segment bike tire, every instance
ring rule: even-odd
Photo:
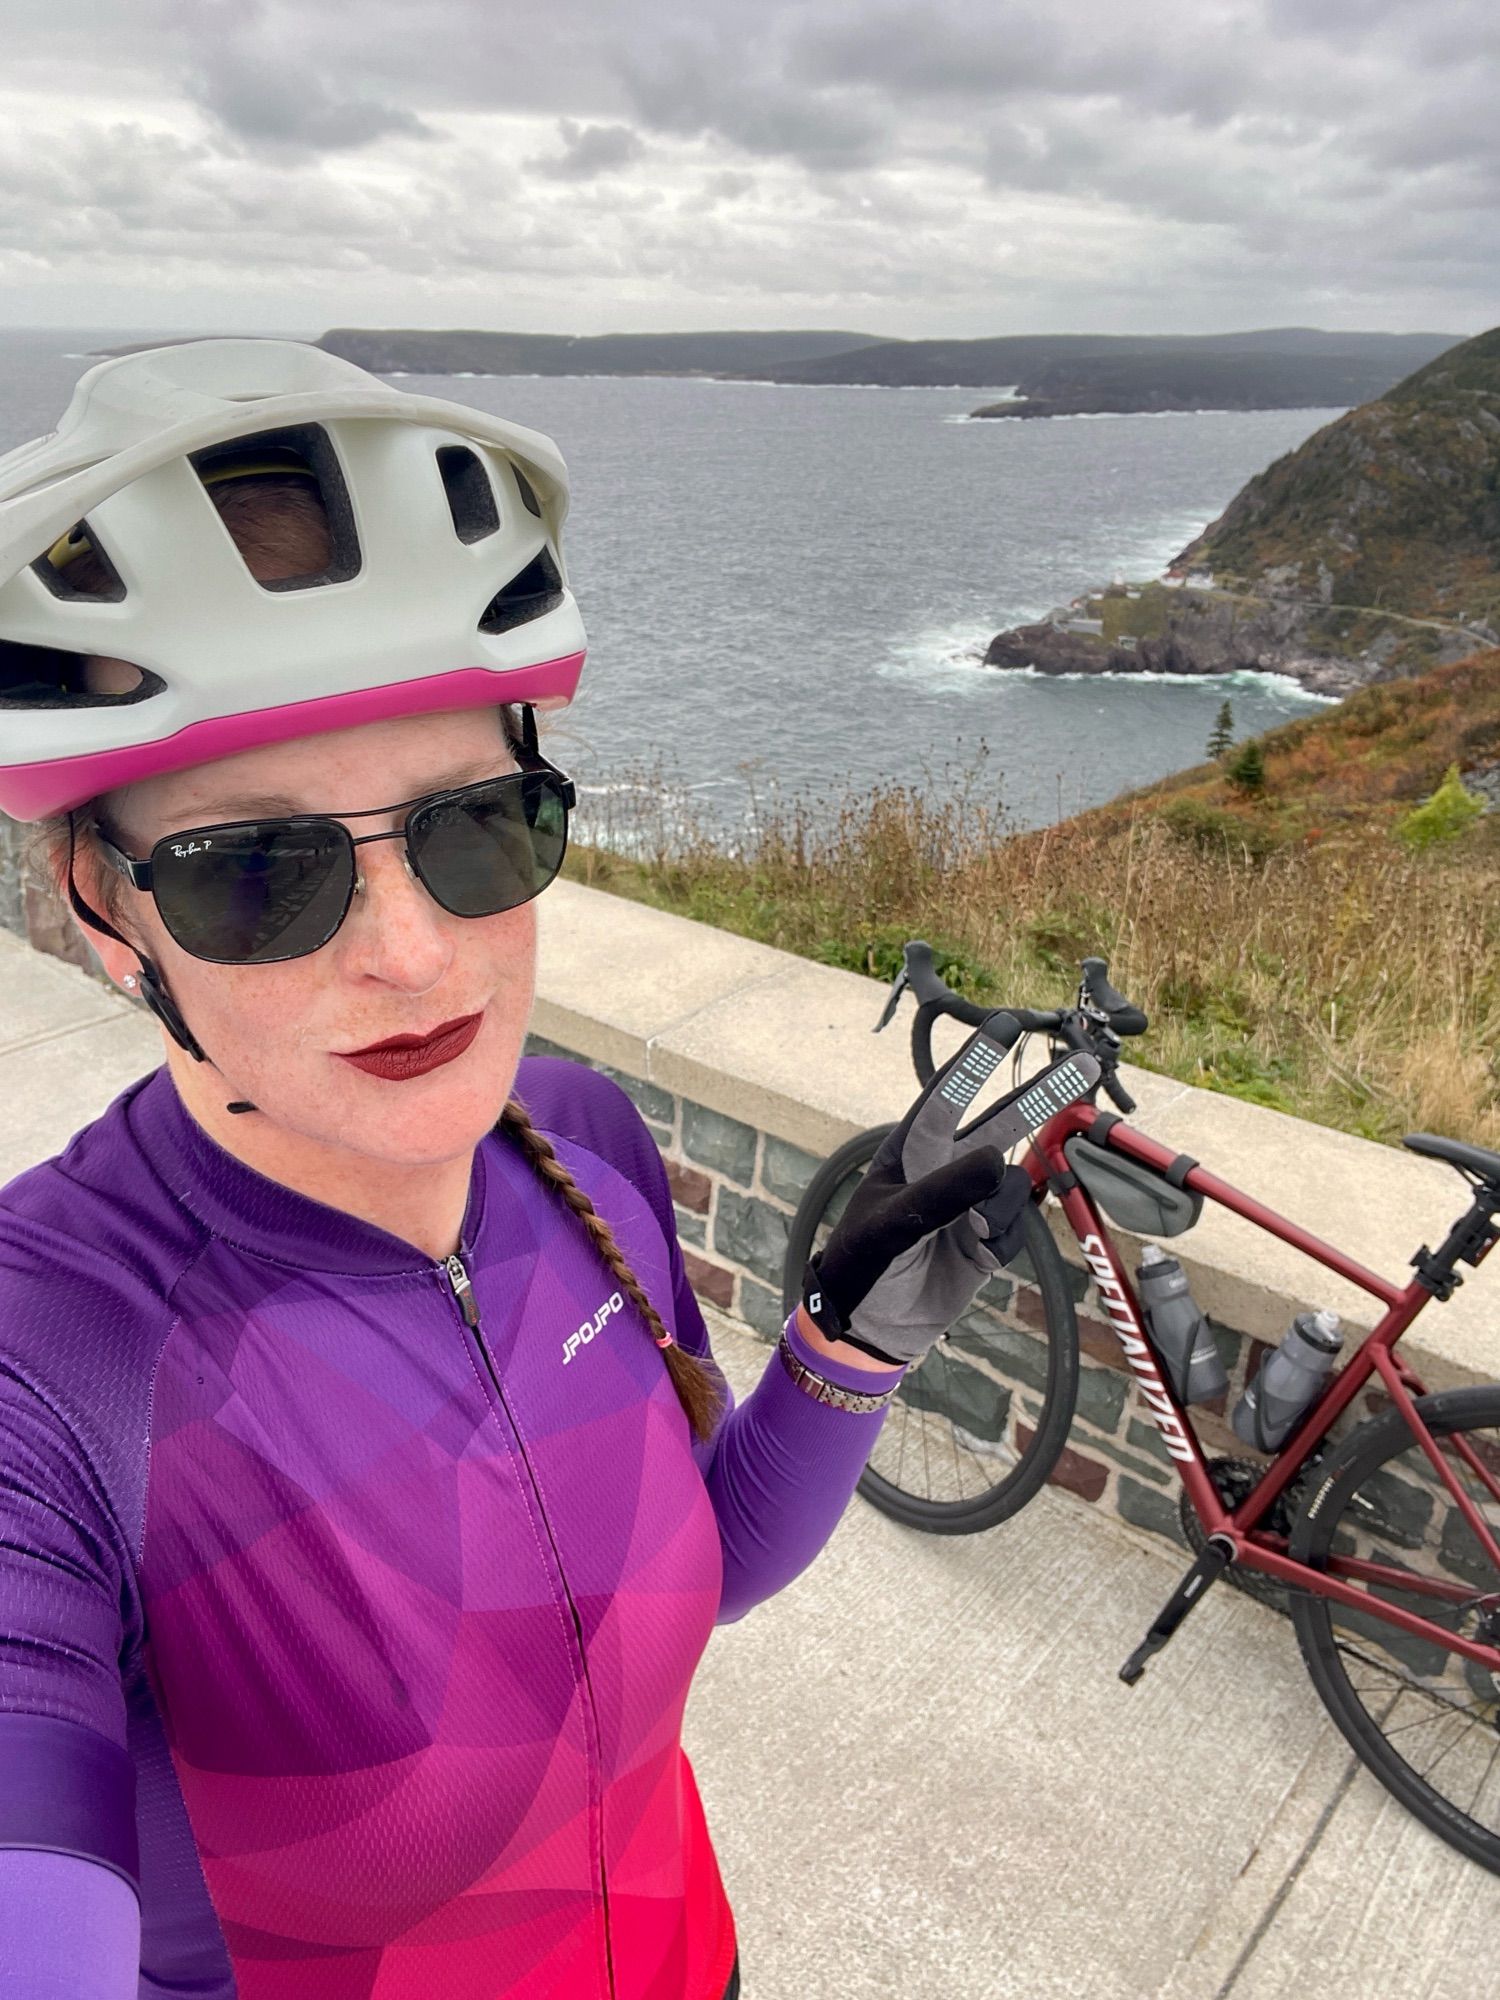
[[[1038,1205],[1031,1202],[1025,1213],[1025,1251],[1040,1301],[1041,1333],[1029,1326],[1022,1336],[1027,1374],[1000,1366],[1000,1325],[983,1296],[904,1377],[856,1489],[877,1509],[903,1524],[934,1534],[970,1534],[988,1529],[1021,1510],[1045,1484],[1065,1445],[1077,1396],[1079,1353],[1076,1314],[1061,1255]],[[888,1131],[890,1124],[858,1134],[833,1152],[816,1173],[793,1216],[784,1270],[783,1309],[790,1313],[801,1296],[804,1269],[825,1230],[833,1224]],[[931,1493],[933,1457],[941,1457],[944,1480],[952,1463],[957,1493]],[[906,1474],[907,1446],[918,1433],[923,1443]],[[978,1428],[961,1427],[952,1417],[957,1406]],[[928,1491],[914,1490],[920,1464]],[[1003,1478],[991,1477],[997,1462],[1007,1466]],[[1045,1359],[1039,1364],[1033,1349],[1041,1343]],[[971,1479],[980,1482],[976,1491],[963,1490]]]
[[[1393,1796],[1446,1843],[1493,1872],[1500,1873],[1500,1609],[1453,1603],[1444,1610],[1451,1628],[1495,1646],[1495,1671],[1304,1589],[1289,1592],[1290,1610],[1305,1664],[1323,1704],[1354,1751]],[[1394,1409],[1359,1426],[1332,1454],[1312,1484],[1294,1525],[1288,1552],[1315,1569],[1325,1568],[1334,1548],[1422,1574],[1433,1564],[1444,1580],[1462,1582],[1500,1606],[1500,1577],[1400,1413]],[[1493,1477],[1500,1478],[1500,1384],[1424,1395],[1415,1404],[1435,1441],[1462,1434]],[[1500,1505],[1450,1451],[1447,1458],[1490,1528],[1500,1534]],[[1386,1591],[1387,1597],[1442,1623],[1432,1599]]]

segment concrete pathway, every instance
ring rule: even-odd
[[[1220,1585],[1132,1690],[1115,1675],[1186,1566],[1165,1549],[1070,1495],[1048,1489],[1021,1516],[979,1537],[930,1538],[892,1523],[856,1497],[817,1563],[774,1599],[714,1634],[689,1699],[686,1738],[739,1927],[748,2000],[1274,2000],[1476,2000],[1497,1990],[1500,1880],[1460,1858],[1406,1815],[1352,1757],[1313,1693],[1286,1620]],[[714,1317],[713,1345],[739,1395],[758,1380],[768,1351],[736,1324]]]
[[[1047,1490],[1020,1518],[977,1538],[929,1538],[891,1523],[856,1497],[816,1564],[776,1598],[712,1637],[688,1703],[686,1738],[741,1934],[745,2000],[1484,2000],[1497,1989],[1500,1880],[1461,1859],[1405,1815],[1351,1757],[1312,1694],[1286,1622],[1221,1585],[1132,1690],[1115,1675],[1183,1568],[1170,1552],[1067,1495]],[[0,932],[0,1183],[52,1152],[161,1056],[159,1032],[139,1008]],[[752,1389],[770,1353],[739,1325],[714,1317],[714,1347],[739,1395]]]

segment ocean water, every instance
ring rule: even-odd
[[[752,785],[827,794],[892,778],[942,787],[944,768],[983,756],[986,785],[1018,824],[1039,824],[1201,759],[1220,701],[1231,698],[1238,732],[1247,735],[1319,705],[1277,677],[1060,679],[987,670],[977,663],[992,635],[1112,578],[1149,579],[1229,501],[1242,482],[1338,413],[1313,410],[967,423],[966,412],[1004,391],[803,387],[674,379],[404,376],[402,386],[467,402],[550,433],[566,455],[574,487],[566,553],[591,640],[579,701],[550,736],[550,749],[592,795],[663,769],[728,827],[739,818]],[[154,334],[59,331],[0,332],[0,450],[53,427],[91,348]]]

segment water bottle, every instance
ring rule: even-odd
[[[1165,1366],[1173,1389],[1181,1403],[1208,1401],[1228,1389],[1228,1376],[1206,1319],[1192,1298],[1182,1265],[1153,1242],[1144,1243],[1136,1276],[1138,1291],[1153,1347]]]
[[[1299,1315],[1276,1349],[1266,1356],[1254,1380],[1249,1383],[1230,1414],[1235,1434],[1257,1451],[1269,1453],[1278,1450],[1332,1372],[1343,1340],[1339,1316],[1329,1310]]]

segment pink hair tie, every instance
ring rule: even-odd
[[[656,1341],[657,1346],[662,1349],[676,1344],[671,1334],[667,1333],[660,1339]]]

